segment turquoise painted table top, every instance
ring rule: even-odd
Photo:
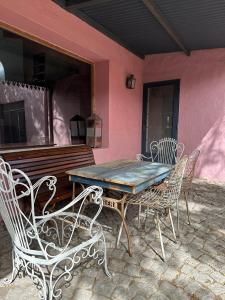
[[[129,193],[135,194],[154,184],[158,183],[168,176],[173,167],[174,166],[157,163],[151,163],[142,161],[132,160],[120,160],[112,162],[89,166],[67,171],[71,181],[91,185],[98,185],[102,187]]]

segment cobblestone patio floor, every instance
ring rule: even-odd
[[[163,262],[160,258],[161,249],[157,233],[149,216],[145,225],[139,230],[137,226],[137,208],[129,207],[128,212],[128,222],[132,236],[133,256],[129,257],[126,251],[126,240],[124,234],[119,249],[115,249],[115,233],[106,232],[108,254],[109,270],[114,274],[112,279],[107,278],[101,269],[92,263],[80,269],[78,274],[72,281],[70,287],[64,289],[63,299],[74,300],[105,300],[109,299],[126,300],[130,299],[135,300],[154,299],[165,300],[169,299],[174,300],[199,299],[203,300],[218,299],[225,299],[225,186],[206,183],[202,181],[196,181],[190,198],[191,226],[187,225],[184,200],[180,200],[181,214],[181,234],[177,245],[172,240],[172,236],[169,230],[164,231],[164,238],[167,261]],[[18,279],[9,287],[0,289],[0,299],[6,300],[38,299],[36,289],[29,278]],[[0,278],[4,278],[11,270],[10,241],[6,234],[2,229],[0,243]],[[119,226],[119,220],[114,212],[103,210],[99,221],[110,226],[115,222]]]

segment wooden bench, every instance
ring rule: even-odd
[[[56,194],[53,202],[56,203],[63,200],[72,199],[72,184],[69,180],[68,176],[65,172],[71,169],[87,166],[95,164],[92,148],[86,145],[70,145],[72,146],[54,147],[46,147],[42,148],[10,150],[0,151],[0,156],[14,168],[19,169],[26,173],[33,183],[42,177],[48,175],[53,175],[57,177]],[[41,189],[37,201],[39,208],[43,207],[43,204],[48,200],[49,192],[45,189]]]

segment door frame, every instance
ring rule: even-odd
[[[179,105],[180,85],[180,79],[176,79],[172,80],[160,81],[154,82],[144,83],[143,88],[143,99],[142,120],[142,153],[146,155],[145,150],[146,147],[145,142],[146,130],[146,126],[145,126],[147,117],[146,110],[148,98],[148,88],[153,87],[162,86],[170,84],[174,84],[175,88],[173,103],[173,108],[172,129],[172,138],[177,139],[178,127],[179,109]]]

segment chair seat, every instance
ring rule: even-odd
[[[146,206],[149,207],[157,209],[161,208],[160,207],[160,203],[161,201],[160,192],[157,196],[154,192],[150,191],[144,191],[134,195],[130,195],[127,197],[127,201],[129,204]]]
[[[44,221],[42,220],[37,223],[37,227],[39,231],[40,240],[43,247],[47,253],[47,259],[43,254],[43,250],[41,250],[39,246],[37,249],[37,242],[36,238],[32,239],[32,242],[30,246],[30,250],[24,249],[17,245],[15,237],[15,249],[18,253],[23,255],[26,260],[35,263],[42,265],[50,265],[54,264],[58,261],[60,261],[69,256],[73,258],[74,260],[78,258],[80,251],[85,251],[88,257],[90,250],[93,252],[93,247],[96,242],[99,242],[99,240],[103,234],[102,226],[97,222],[93,222],[92,230],[90,230],[90,225],[92,221],[90,218],[80,214],[67,212],[62,214],[56,218],[52,219],[46,219],[48,230],[44,227]],[[49,223],[55,224],[55,220],[65,223],[64,230],[67,226],[67,233],[64,234],[65,239],[63,245],[59,243],[54,227],[50,227]],[[70,220],[78,218],[77,224],[74,230],[74,235],[69,242],[71,236],[69,236],[72,232],[72,227],[75,223]],[[82,232],[82,242],[79,238],[78,232],[81,228]],[[45,231],[45,237],[40,236],[42,231]],[[62,232],[59,232],[61,242],[62,240]],[[32,234],[32,228],[26,230]],[[69,235],[66,238],[65,234]],[[49,236],[47,235],[52,234]]]

